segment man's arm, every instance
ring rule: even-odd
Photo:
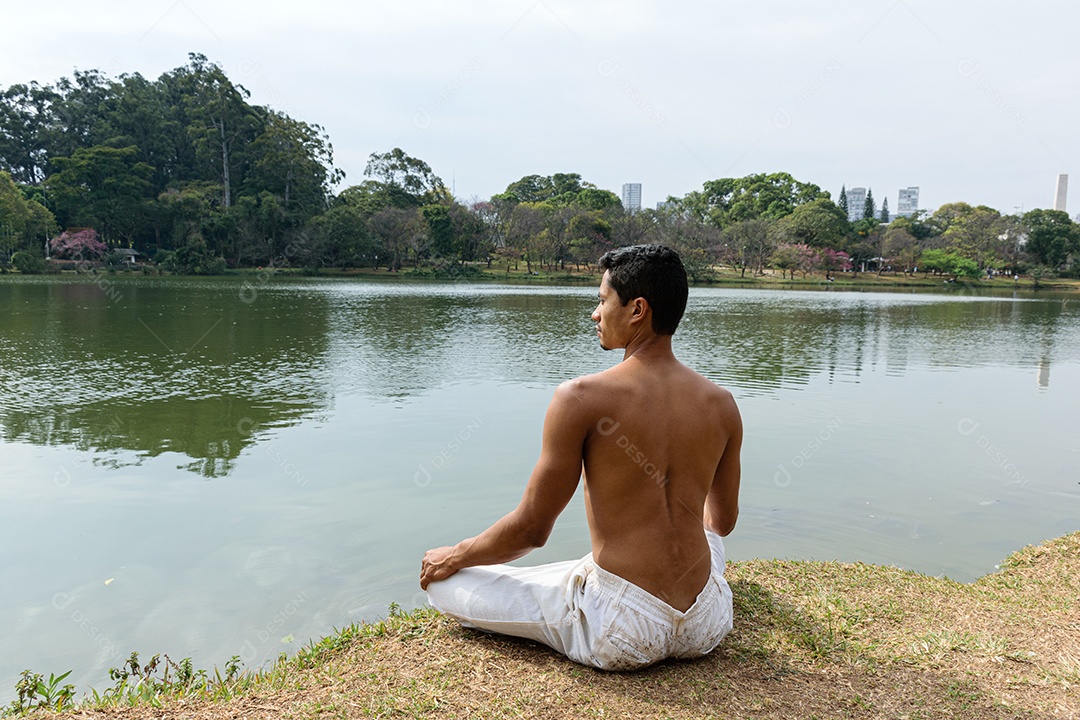
[[[420,582],[423,590],[430,582],[445,579],[464,567],[502,563],[518,558],[545,544],[557,518],[573,496],[581,476],[584,443],[590,426],[578,394],[577,381],[569,381],[559,386],[548,408],[544,423],[541,455],[531,475],[522,499],[518,506],[478,536],[466,539],[454,546],[429,550],[423,558]]]
[[[725,406],[723,410],[728,437],[724,450],[715,472],[714,479],[705,503],[704,514],[704,526],[722,536],[727,536],[734,529],[738,515],[738,496],[741,472],[740,454],[743,432],[741,417],[733,397],[725,391]]]

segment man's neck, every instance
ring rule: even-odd
[[[624,362],[632,357],[638,360],[647,362],[666,361],[676,360],[671,345],[672,335],[659,335],[651,333],[642,337],[636,337],[629,342],[624,350]]]

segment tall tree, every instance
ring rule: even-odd
[[[15,181],[27,184],[38,184],[46,177],[54,114],[53,108],[62,98],[51,86],[42,86],[35,82],[29,84],[17,84],[6,88],[0,96],[0,170],[8,171]]]
[[[242,178],[244,169],[239,166],[244,162],[249,144],[259,135],[263,127],[263,114],[245,102],[251,94],[241,85],[233,84],[218,65],[210,62],[201,54],[191,53],[189,57],[191,74],[194,80],[195,92],[187,98],[187,111],[192,121],[188,131],[193,141],[197,156],[203,162],[217,169],[222,188],[222,205],[227,208],[232,205],[234,172]]]
[[[882,203],[882,207],[881,211],[880,220],[883,223],[890,223],[890,215],[888,207],[888,198],[886,197]]]
[[[443,182],[425,161],[410,156],[398,147],[386,153],[372,153],[365,168],[364,175],[373,179],[376,184],[373,188],[374,192],[382,195],[385,202],[383,206],[404,207],[419,207],[423,205],[450,202],[450,194]]]
[[[842,185],[842,187],[837,205],[844,212],[845,216],[849,216],[849,206],[848,199],[846,191],[846,185]]]
[[[868,188],[866,195],[863,214],[863,219],[875,219],[876,211],[876,206],[873,198],[872,189]]]

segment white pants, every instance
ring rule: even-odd
[[[711,550],[712,574],[690,609],[683,613],[626,580],[599,567],[589,554],[582,559],[530,567],[495,565],[466,568],[444,580],[429,584],[427,592],[431,605],[467,627],[532,639],[550,646],[576,662],[606,670],[628,670],[641,668],[668,657],[685,658],[703,656],[715,648],[732,628],[732,595],[723,574],[726,566],[723,542],[717,534],[705,531]]]

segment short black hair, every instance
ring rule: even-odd
[[[609,251],[600,258],[598,267],[609,272],[608,282],[618,295],[622,306],[637,297],[645,298],[652,311],[652,330],[659,335],[673,335],[684,313],[688,295],[688,284],[686,272],[680,257],[675,250],[661,244],[644,244],[623,247]]]

